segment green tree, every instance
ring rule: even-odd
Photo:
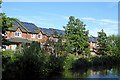
[[[108,37],[109,47],[110,45],[110,50],[111,54],[116,56],[120,56],[120,46],[119,48],[120,45],[118,37],[119,36],[111,35]]]
[[[2,4],[2,0],[0,0],[0,4]]]
[[[87,42],[89,38],[88,35],[88,30],[87,32],[85,26],[86,26],[83,22],[78,19],[74,19],[76,18],[74,16],[70,16],[69,18],[69,22],[68,22],[67,26],[63,26],[64,30],[65,28],[65,33],[66,35],[64,37],[66,41],[65,41],[64,45],[66,46],[66,50],[69,52],[73,52],[73,49],[76,54],[81,53],[85,53],[83,54],[91,52],[89,50],[89,43]]]
[[[1,25],[2,29],[2,34],[5,35],[6,35],[6,31],[10,31],[9,27],[12,27],[13,22],[15,19],[7,17],[5,14],[6,13],[1,13],[1,23],[2,21]],[[5,36],[2,36],[2,45],[9,45],[10,43],[8,40],[7,41]]]
[[[22,46],[24,55],[25,54],[37,54],[41,53],[41,47],[39,42],[35,41],[31,42],[33,43],[23,43]]]
[[[2,0],[0,0],[0,7],[1,9]]]
[[[102,28],[101,32],[98,32],[98,39],[97,37],[99,47],[98,49],[98,53],[99,51],[101,55],[104,55],[110,52],[110,48],[107,35],[106,34]]]
[[[62,41],[63,35],[61,34],[55,33],[55,35],[58,40],[57,42],[54,42],[54,53],[56,53],[61,54],[62,52],[63,50],[64,52],[64,44],[63,46]]]

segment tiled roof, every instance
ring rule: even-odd
[[[49,37],[53,32],[51,30],[46,28],[39,28]],[[51,31],[52,33],[49,32]]]
[[[13,26],[8,28],[11,29],[9,30],[16,31],[18,27],[20,28],[22,32],[28,32],[19,24],[17,23],[19,22],[14,21],[13,24]]]
[[[32,23],[24,22],[20,22],[30,31],[28,32],[35,33],[39,33],[40,31],[40,30],[37,26]]]
[[[65,35],[64,31],[62,30],[56,29],[52,29],[55,31],[59,34]]]
[[[63,30],[60,30],[51,28],[47,29],[49,28],[38,28],[35,24],[26,22],[22,22],[17,19],[14,20],[17,20],[13,22],[13,26],[9,28],[10,30],[15,31],[19,28],[18,27],[20,28],[22,32],[26,32],[38,34],[40,32],[42,32],[42,34],[46,34],[48,36],[50,36],[52,33],[54,38],[56,36],[54,35],[56,31],[58,34],[63,34],[61,35],[65,34]]]

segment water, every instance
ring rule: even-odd
[[[95,80],[93,79],[97,80],[95,79],[105,80],[103,79],[112,80],[120,80],[120,66],[116,66],[112,67],[95,67],[97,68],[94,67],[87,69],[88,68],[84,69],[77,69],[72,71],[68,70],[61,73],[60,76],[55,77],[60,79],[59,80],[62,78],[66,78],[64,79],[69,78],[79,78],[86,79],[90,80],[88,79]]]

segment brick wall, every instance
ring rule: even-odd
[[[14,37],[15,37],[15,32],[20,32],[22,33],[22,37],[21,35],[22,38],[27,38],[29,40],[35,40],[41,43],[46,43],[46,42],[48,38],[45,34],[44,36],[41,32],[39,34],[35,34],[35,38],[30,37],[32,36],[32,33],[23,33],[19,27],[14,33],[14,31],[7,31],[7,38]],[[42,35],[42,39],[38,39],[38,35],[41,34]]]

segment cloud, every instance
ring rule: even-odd
[[[97,19],[86,17],[85,17],[81,19],[88,20],[95,20]]]
[[[96,32],[100,32],[103,28],[104,31],[107,35],[108,36],[113,34],[117,35],[118,33],[118,25],[111,25],[109,26],[110,25],[103,27],[90,28],[89,30],[89,34],[96,37],[98,36],[98,33]]]
[[[95,20],[100,22],[104,22],[105,23],[100,23],[100,25],[104,25],[110,23],[118,23],[118,21],[116,21],[108,19],[104,19],[98,20],[94,18],[88,17],[83,17],[85,18],[81,18],[81,19],[94,21]],[[120,21],[119,22],[120,24]]]
[[[109,23],[99,23],[99,25],[107,25]]]
[[[64,19],[69,19],[69,17],[64,17]]]
[[[100,19],[102,20],[98,20],[98,21],[110,23],[118,23],[118,21],[114,21],[109,19]]]

